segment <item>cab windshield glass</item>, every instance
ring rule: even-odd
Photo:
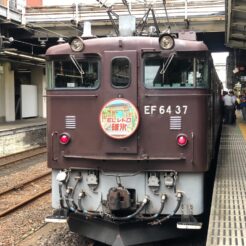
[[[88,57],[85,59],[78,59],[73,56],[68,56],[70,57],[52,61],[52,65],[48,65],[48,75],[49,73],[49,69],[52,70],[51,83],[49,83],[51,88],[58,88],[77,89],[75,88],[82,89],[94,89],[99,87],[99,60],[94,57]]]
[[[156,89],[167,88],[189,88],[193,87],[208,88],[208,59],[206,53],[197,52],[179,52],[177,53],[171,53],[168,57],[163,57],[158,54],[144,54],[144,83],[146,88],[152,88]]]

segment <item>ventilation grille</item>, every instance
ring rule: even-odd
[[[75,129],[76,127],[76,116],[65,116],[65,128],[68,129]]]
[[[181,116],[170,116],[170,130],[180,130],[182,127],[182,120]]]

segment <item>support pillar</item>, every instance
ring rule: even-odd
[[[3,73],[3,77],[5,88],[5,118],[6,122],[10,122],[15,121],[15,89],[14,76],[14,72],[15,71],[11,70],[11,64],[9,63],[5,63],[3,67],[4,72]]]
[[[5,120],[5,91],[4,74],[4,66],[2,62],[0,65],[0,122],[6,121]]]
[[[38,95],[38,116],[44,118],[46,118],[46,96],[45,98],[46,92],[46,79],[45,75],[44,68],[40,67],[36,67],[31,70],[31,83],[35,85],[37,85]]]

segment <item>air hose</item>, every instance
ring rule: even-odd
[[[180,192],[178,192],[177,195],[177,203],[176,207],[172,213],[160,219],[150,223],[150,225],[159,225],[168,220],[173,216],[176,214],[180,207],[182,200],[183,194]]]

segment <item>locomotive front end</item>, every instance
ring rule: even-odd
[[[58,211],[52,216],[45,219],[51,222],[63,222],[68,220],[69,225],[72,230],[93,239],[112,245],[118,245],[120,240],[125,245],[131,245],[174,237],[185,232],[178,229],[201,229],[202,225],[196,217],[204,213],[204,173],[208,171],[215,139],[213,127],[213,110],[215,94],[211,94],[212,82],[212,64],[206,46],[200,42],[179,40],[175,40],[169,35],[162,35],[160,39],[147,37],[120,37],[82,40],[81,38],[71,40],[69,44],[60,45],[49,49],[47,53],[48,60],[47,65],[49,87],[47,91],[48,105],[48,164],[52,169],[52,206]],[[100,231],[109,233],[108,239]],[[130,236],[133,230],[135,237]]]

